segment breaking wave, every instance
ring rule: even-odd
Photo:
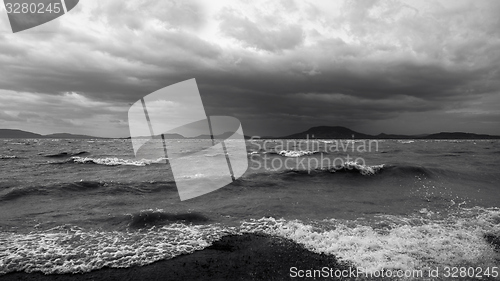
[[[94,181],[78,181],[80,182],[51,184],[47,185],[16,187],[5,189],[0,196],[0,201],[6,201],[18,199],[18,198],[27,196],[54,195],[59,197],[70,196],[74,196],[74,192],[99,192],[103,194],[140,194],[162,192],[175,189],[175,183],[172,181],[154,182],[156,181],[148,182],[120,183],[118,182]]]
[[[329,174],[338,173],[353,172],[358,173],[365,176],[368,176],[377,174],[384,169],[385,165],[384,164],[376,165],[367,165],[359,164],[355,162],[351,161],[347,161],[341,165],[325,168],[320,168],[308,170],[306,169],[302,170],[292,169],[283,171],[282,174],[290,175],[291,174],[299,174],[297,175],[303,174],[314,175]]]
[[[461,209],[457,213],[444,217],[435,217],[432,212],[421,212],[412,216],[380,216],[377,222],[358,220],[353,221],[332,219],[306,222],[298,220],[286,220],[269,217],[242,221],[238,227],[230,227],[219,224],[192,224],[200,219],[204,222],[204,216],[199,214],[186,214],[172,215],[159,210],[147,210],[132,217],[131,228],[135,230],[125,232],[84,230],[78,227],[66,225],[43,231],[34,231],[27,234],[0,232],[0,273],[19,271],[32,272],[42,272],[48,274],[81,273],[106,267],[117,268],[143,265],[204,249],[225,235],[248,233],[260,233],[287,238],[299,243],[312,252],[335,256],[345,263],[364,268],[368,271],[393,270],[424,270],[438,267],[467,265],[485,267],[497,266],[500,254],[496,249],[500,233],[500,209],[496,208],[485,209],[477,207],[469,209]],[[158,221],[164,220],[173,222],[160,227]]]
[[[71,159],[67,161],[61,162],[55,162],[50,164],[54,164],[74,163],[83,164],[93,164],[111,166],[118,166],[122,165],[129,166],[144,166],[154,164],[166,163],[167,158],[149,159],[143,159],[139,160],[131,159],[123,159],[115,157],[94,158],[88,157],[84,157],[74,156],[76,157],[71,157]]]
[[[18,157],[14,155],[0,155],[0,159],[17,159]]]
[[[283,150],[277,153],[277,154],[281,156],[288,157],[298,157],[312,155],[316,153],[318,153],[318,151],[303,151]]]
[[[75,226],[61,226],[49,230],[33,232],[28,234],[8,233],[0,232],[0,274],[17,271],[34,272],[42,272],[46,274],[80,273],[87,272],[105,267],[119,268],[146,265],[162,259],[168,259],[183,254],[188,254],[209,247],[211,243],[225,235],[235,233],[230,229],[216,225],[188,225],[180,223],[176,223],[166,226],[140,231],[127,232],[109,231],[87,231]]]
[[[341,260],[364,268],[368,271],[430,269],[437,267],[467,265],[485,267],[497,266],[500,253],[494,249],[499,246],[490,241],[497,241],[500,234],[500,209],[496,208],[491,209],[473,208],[462,210],[458,213],[445,218],[437,219],[419,216],[410,217],[390,216],[381,216],[381,221],[375,226],[356,221],[325,220],[319,223],[309,224],[297,220],[287,221],[282,219],[266,218],[242,223],[242,230],[249,232],[262,232],[287,238],[303,245],[312,252],[334,255]]]
[[[168,213],[162,209],[150,210],[143,210],[135,214],[131,214],[131,221],[128,227],[136,229],[145,228],[149,228],[155,226],[159,226],[174,222],[191,223],[200,223],[207,222],[209,219],[205,216],[201,214],[197,213],[182,213],[178,214]]]

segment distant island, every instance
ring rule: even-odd
[[[113,139],[111,138],[98,137],[92,136],[75,134],[63,133],[58,133],[45,135],[14,129],[0,129],[0,138],[17,139]],[[201,135],[193,137],[185,137],[179,134],[163,134],[164,139],[209,139],[213,138],[209,135]],[[227,132],[219,135],[214,135],[214,139],[226,139],[237,133]],[[161,134],[153,137],[157,139],[161,138]],[[150,138],[150,136],[142,136],[136,138]],[[130,136],[125,138],[115,138],[118,139],[130,139]],[[245,139],[249,139],[252,137],[244,136]]]
[[[211,135],[206,134],[198,135],[200,136],[189,137],[185,137],[180,134],[176,133],[174,134],[163,134],[163,139],[212,139]],[[240,134],[232,132],[226,132],[221,134],[213,136],[214,139],[226,139],[234,135],[237,136],[242,136]],[[134,138],[143,139],[148,139],[151,137],[149,136],[139,136]],[[156,135],[152,138],[157,139],[161,139],[162,135]],[[251,137],[246,135],[242,137],[246,138],[244,139],[251,139]],[[131,137],[128,137],[124,139],[131,139]]]
[[[281,137],[283,139],[307,139],[305,138],[314,139],[500,139],[500,136],[481,134],[458,132],[445,132],[423,135],[404,135],[386,134],[382,133],[377,135],[371,135],[357,132],[345,127],[337,126],[320,126],[316,127],[313,127],[303,132]]]
[[[479,134],[460,132],[443,132],[430,134],[418,135],[381,134],[375,135],[366,134],[354,131],[348,128],[340,126],[320,126],[313,127],[303,132],[280,137],[273,137],[269,136],[261,137],[261,139],[346,139],[500,139],[500,136],[483,134]],[[83,135],[63,133],[44,135],[34,133],[20,130],[10,129],[0,129],[0,138],[4,138],[43,139],[105,139],[107,138]],[[210,139],[211,135],[202,135],[194,137],[187,137],[177,134],[164,134],[165,139]],[[226,139],[234,133],[226,132],[222,134],[214,136],[215,139]],[[244,135],[245,140],[252,137]],[[121,139],[131,139],[129,137]],[[143,138],[149,138],[147,135]],[[159,135],[154,138],[159,138]]]
[[[83,135],[72,134],[64,133],[60,133],[45,135],[38,134],[30,132],[20,130],[12,129],[0,129],[0,138],[9,138],[14,139],[18,138],[27,139],[103,139],[105,138]]]

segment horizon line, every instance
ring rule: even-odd
[[[431,133],[417,134],[398,134],[390,133],[368,134],[356,131],[344,126],[333,126],[321,125],[319,126],[314,126],[301,132],[294,133],[283,136],[259,135],[250,135],[244,134],[244,138],[250,138],[277,139],[286,138],[290,137],[294,135],[304,134],[308,132],[309,130],[320,127],[335,128],[339,128],[346,129],[355,133],[371,137],[390,136],[398,136],[408,138],[414,137],[415,138],[424,138],[428,136],[439,134],[465,134],[481,136],[489,136],[497,138],[500,138],[500,135],[480,133],[475,133],[463,131],[444,131]],[[20,129],[0,128],[0,130],[8,130],[17,131],[30,134],[38,135],[42,137],[49,137],[52,135],[64,135],[79,136],[88,138],[99,139],[128,139],[132,137],[130,135],[121,137],[120,136],[106,137],[100,136],[90,135],[83,133],[74,133],[60,132],[44,134],[38,133],[33,132]],[[184,137],[183,135],[176,133],[170,133],[162,135],[172,135],[177,134],[181,136],[186,139],[194,139],[207,135],[203,134],[192,137]],[[225,132],[217,135],[214,136],[218,136],[226,134],[231,132]],[[307,134],[307,136],[312,136],[313,139],[315,134]],[[5,137],[0,136],[1,139]],[[147,135],[143,137],[148,138]],[[161,134],[156,136],[161,136]]]

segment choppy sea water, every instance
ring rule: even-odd
[[[464,266],[490,268],[499,265],[500,255],[492,242],[500,236],[500,141],[484,140],[380,140],[376,143],[360,140],[248,140],[247,147],[249,168],[242,178],[214,192],[186,201],[180,201],[167,159],[135,159],[130,140],[100,140],[0,139],[0,274],[17,271],[53,273],[84,272],[105,267],[127,267],[147,264],[205,248],[223,235],[252,232],[260,232],[289,238],[315,252],[333,255],[350,264],[374,271],[393,269],[408,270]],[[167,140],[179,144],[179,149],[169,155],[186,155],[197,150],[198,140]],[[192,163],[197,169],[196,177],[204,177],[204,167]]]

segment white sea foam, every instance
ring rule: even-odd
[[[312,155],[318,152],[316,151],[297,151],[287,150],[283,150],[278,153],[278,154],[282,156],[289,157],[299,157],[307,155]]]
[[[14,159],[19,157],[12,155],[0,155],[0,159]]]
[[[47,274],[60,273],[76,273],[87,272],[108,266],[116,268],[150,264],[158,260],[171,258],[183,254],[187,254],[205,248],[220,237],[235,232],[228,228],[224,228],[217,225],[202,225],[190,226],[183,224],[173,224],[162,228],[139,232],[122,232],[84,231],[76,227],[60,227],[44,232],[35,232],[28,234],[6,233],[0,233],[0,274],[16,271],[35,272],[42,272]]]
[[[338,170],[355,170],[359,171],[362,175],[373,175],[377,173],[384,168],[384,164],[376,165],[367,165],[359,164],[353,161],[347,161],[341,166],[335,167],[329,170],[332,172],[336,172]]]
[[[363,225],[356,222],[349,223],[331,220],[322,224],[309,225],[299,221],[276,220],[270,217],[243,223],[242,228],[249,232],[263,232],[291,239],[303,245],[308,249],[315,252],[333,255],[344,261],[373,272],[384,269],[393,270],[399,270],[428,269],[437,267],[467,265],[485,267],[497,266],[497,261],[500,256],[484,239],[484,235],[490,233],[500,236],[500,209],[468,209],[464,209],[460,215],[453,216],[440,220],[433,220],[426,218],[410,218],[391,216],[384,219],[391,225],[386,229],[378,229],[369,225]]]
[[[497,265],[500,255],[483,237],[487,234],[500,235],[500,209],[475,209],[462,209],[456,214],[440,219],[430,218],[419,213],[409,217],[397,216],[380,216],[376,224],[365,221],[343,221],[334,219],[307,223],[303,221],[265,218],[244,221],[238,228],[223,226],[218,224],[192,225],[177,223],[147,230],[129,232],[107,231],[91,231],[69,226],[63,226],[44,231],[36,231],[26,234],[0,232],[0,274],[17,271],[52,273],[80,273],[107,267],[118,268],[149,264],[156,261],[194,252],[206,248],[214,241],[225,235],[243,233],[264,233],[285,237],[303,245],[311,251],[335,256],[341,260],[355,266],[362,267],[367,271],[425,269],[448,266],[476,266],[484,268]]]
[[[144,166],[157,163],[164,163],[167,158],[149,159],[134,160],[132,159],[123,159],[115,157],[96,158],[86,157],[71,157],[72,161],[76,163],[85,164],[90,163],[102,165],[113,166],[123,165],[140,166]]]

